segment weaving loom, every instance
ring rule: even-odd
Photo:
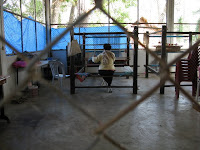
[[[82,48],[82,62],[83,66],[88,67],[95,67],[98,65],[93,63],[88,63],[88,59],[99,54],[103,51],[103,45],[106,43],[108,43],[112,45],[112,52],[115,53],[116,59],[116,63],[114,64],[122,64],[123,61],[123,65],[120,66],[128,65],[129,67],[129,50],[132,50],[130,40],[124,32],[103,32],[99,33],[74,33],[74,37],[77,38],[79,38],[80,44]],[[118,62],[120,61],[121,59],[121,62]]]
[[[133,85],[125,86],[110,86],[113,88],[133,88],[133,93],[137,95],[137,70],[138,64],[137,66],[138,52],[138,43],[134,43],[134,49],[133,49],[130,42],[130,38],[123,32],[106,32],[102,33],[74,33],[74,37],[76,40],[78,35],[79,39],[79,44],[81,45],[82,51],[82,66],[81,71],[76,72],[75,74],[74,65],[75,63],[72,56],[70,59],[71,59],[70,63],[71,69],[70,77],[71,83],[71,94],[75,94],[75,88],[108,88],[105,86],[76,86],[75,83],[75,77],[79,78],[81,82],[85,80],[87,76],[88,77],[103,77],[97,74],[99,73],[91,73],[85,70],[89,67],[94,67],[98,68],[99,64],[89,63],[88,65],[88,58],[90,58],[97,55],[103,51],[103,46],[105,43],[109,43],[112,47],[111,51],[116,55],[115,67],[125,67],[127,71],[115,71],[113,77],[120,77],[127,76],[125,77],[132,76],[133,78]],[[133,57],[133,64],[131,69],[130,65],[130,56],[129,50],[134,50]],[[130,34],[135,34],[135,38],[139,37],[138,36],[138,29],[136,26],[134,31],[135,32]]]

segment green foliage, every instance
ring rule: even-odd
[[[112,14],[113,18],[114,18],[119,22],[123,23],[128,21],[129,19],[130,21],[129,12],[127,11],[129,7],[136,6],[136,0],[111,0],[107,1],[109,0],[104,0],[103,6],[104,10],[106,10],[108,13],[108,1],[109,3],[109,7],[114,6],[112,5],[119,4],[117,5],[121,4],[120,6],[116,7],[112,7],[112,11],[110,8],[109,12],[110,11],[109,13]]]
[[[58,24],[61,23],[61,15],[59,14],[58,20]]]
[[[67,6],[67,5],[71,3],[72,5],[76,6],[78,2],[78,0],[64,0],[66,3],[62,3],[60,7],[62,12],[64,11],[64,10]],[[61,1],[62,1],[62,0],[61,0]]]
[[[16,13],[20,15],[21,11],[20,10],[19,1],[17,0],[13,0],[11,1],[8,2],[10,3],[6,2],[4,3],[3,6],[5,8],[8,10],[9,10]]]
[[[36,1],[36,15],[38,16],[43,13],[44,7],[44,5],[41,1],[37,0]]]
[[[195,14],[200,14],[200,9],[198,9],[198,10],[193,13]]]
[[[122,0],[123,4],[124,3],[126,8],[129,8],[131,6],[136,6],[136,0]]]
[[[70,1],[71,4],[76,6],[78,2],[78,0],[64,0],[69,3]]]
[[[178,32],[183,32],[183,25],[181,24],[179,24],[178,28]],[[183,23],[183,18],[181,16],[178,20],[178,23]]]
[[[125,19],[129,18],[129,14],[121,9],[121,8],[117,9],[116,8],[115,18],[118,22],[123,23],[125,22]]]
[[[44,5],[42,1],[40,0],[35,0],[35,4],[34,5],[34,0],[31,0],[27,2],[27,0],[21,0],[23,8],[26,8],[24,9],[23,10],[22,15],[26,17],[31,16],[33,19],[36,13],[37,18],[37,20],[43,21],[41,20],[43,16]],[[13,0],[6,3],[2,6],[5,6],[3,7],[11,11],[20,15],[21,13],[20,9],[20,5],[19,0]],[[36,5],[36,8],[35,7]],[[36,12],[35,11],[36,9]]]
[[[129,16],[128,8],[133,7],[131,6],[136,6],[136,0],[104,0],[103,3],[104,10],[108,11],[108,6],[110,7],[109,10],[113,17],[118,21],[123,23],[128,21],[130,19]],[[21,15],[27,16],[25,17],[31,16],[34,18],[35,13],[36,14],[37,20],[40,19],[41,21],[44,15],[44,5],[42,0],[35,0],[36,3],[35,5],[34,4],[34,0],[26,1],[28,0],[21,0],[22,2],[23,7],[27,8],[23,10],[23,14]],[[4,7],[12,11],[13,12],[20,14],[19,0],[11,0],[13,1],[9,1],[9,3],[4,4]],[[61,11],[64,11],[67,6],[73,4],[71,5],[77,6],[78,2],[78,0],[58,0],[62,2],[60,8],[61,6]],[[103,13],[95,15],[100,19],[94,19],[96,24],[97,21],[98,23],[102,22],[102,14]],[[91,3],[94,3],[94,0],[90,0]],[[35,10],[34,6],[35,6],[36,6],[36,13]],[[108,4],[109,1],[109,6]]]
[[[196,31],[196,32],[200,32],[200,17],[197,22]],[[198,10],[193,13],[195,14],[200,14],[200,9],[198,9]]]
[[[42,16],[44,6],[43,5],[42,1],[38,0],[31,0],[29,3],[25,3],[24,1],[24,4],[26,8],[26,12],[24,12],[24,15],[27,16],[31,15],[33,18],[35,14],[36,14],[37,18],[41,18],[39,17]],[[34,6],[34,1],[35,1],[35,5]],[[35,13],[35,8],[36,10],[36,11]],[[35,7],[36,4],[36,8]]]
[[[104,0],[103,3],[103,7],[106,11],[108,7],[108,1],[110,5],[114,4],[118,2],[122,2],[126,9],[127,8],[128,8],[132,6],[136,6],[136,0],[111,0],[107,1],[109,0]],[[117,7],[116,9],[118,9]]]
[[[136,6],[136,0],[104,0],[103,3],[103,8],[107,13],[109,10],[109,14],[116,20],[121,23],[129,22],[130,18],[129,11],[130,7]],[[94,24],[96,23],[100,23],[104,22],[105,23],[107,17],[107,21],[108,20],[107,16],[103,15],[104,14],[100,11],[95,10],[94,12],[95,16],[95,19],[91,21],[95,23],[93,24],[88,25],[91,27],[102,26],[106,25],[104,24]],[[90,3],[93,4],[94,4],[94,0],[90,0]],[[109,5],[108,3],[109,1]],[[125,24],[124,25],[125,27]]]
[[[103,13],[97,9],[94,11],[94,14],[95,14],[95,19],[97,19],[97,20],[93,21],[94,23],[101,23],[103,21],[100,19],[99,18],[104,18],[105,19],[105,17],[102,17],[102,15]],[[100,26],[103,26],[101,24],[89,24],[88,27],[100,27]],[[98,19],[97,18],[98,18]]]
[[[67,5],[65,4],[60,6],[61,8],[61,12],[62,10],[62,13]]]
[[[200,17],[197,22],[196,31],[196,32],[200,32]]]
[[[110,3],[121,2],[125,5],[126,9],[127,8],[131,6],[136,6],[136,0],[109,0]],[[104,0],[104,4],[107,3],[108,5],[108,0]]]

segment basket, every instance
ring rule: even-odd
[[[34,85],[33,85],[29,87],[28,86],[29,92],[29,96],[32,97],[38,96],[38,86]]]

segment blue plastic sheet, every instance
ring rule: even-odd
[[[4,11],[4,23],[5,39],[20,52],[22,52],[22,44],[23,46],[23,51],[33,52],[35,51],[39,51],[44,49],[46,45],[46,30],[45,26],[37,22],[35,23],[34,21],[27,19],[23,19],[22,22],[22,31],[23,29],[22,36],[23,36],[21,39],[21,21],[16,18],[13,14]],[[119,45],[121,44],[118,43],[126,43],[126,37],[122,38],[98,38],[92,37],[88,38],[87,39],[86,44],[88,44],[85,49],[92,49],[90,50],[99,49],[103,49],[103,44],[107,43],[111,43],[112,48],[117,49],[122,49],[122,48],[126,49],[126,44]],[[89,27],[75,28],[74,31],[76,33],[90,33],[97,32],[95,33],[102,32],[124,32],[117,26],[104,26],[102,27]],[[59,40],[52,48],[54,50],[65,50],[67,45],[70,40],[70,34],[69,32]],[[51,31],[51,40],[53,40],[62,33],[63,33],[66,28],[62,28],[56,29],[52,28]],[[77,39],[81,47],[83,41],[82,40],[82,36],[76,36],[73,38]],[[6,54],[13,54],[12,49],[10,49],[7,45],[6,47]],[[23,45],[22,42],[22,38],[23,40]],[[119,44],[114,44],[117,43]]]
[[[23,38],[22,38],[21,37],[21,21],[20,21],[12,14],[4,11],[3,13],[4,15],[4,27],[5,37],[6,41],[12,45],[14,47],[20,52],[22,52],[22,44],[23,46],[23,51],[33,52],[36,51],[43,50],[46,45],[46,27],[39,23],[36,23],[34,21],[27,19],[23,19],[22,22],[23,31],[22,34]],[[13,54],[13,52],[11,48],[9,48],[6,44],[6,54]],[[23,39],[23,45],[21,40],[22,40]],[[35,25],[35,23],[36,24],[36,28]],[[34,31],[38,30],[37,31],[37,32]],[[37,37],[36,35],[37,33]]]

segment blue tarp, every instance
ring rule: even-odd
[[[95,38],[95,35],[91,35],[94,37],[92,38],[86,38],[86,49],[103,49],[103,44],[105,43],[118,44],[118,48],[115,44],[115,49],[126,48],[126,44],[120,46],[119,43],[126,43],[127,40],[126,37],[122,38],[111,38],[115,35],[109,35],[111,36],[109,39],[108,37],[104,38]],[[124,32],[117,26],[111,26],[109,27],[110,29],[108,30],[108,26],[105,26],[101,27],[90,27],[74,28],[74,32],[77,33],[94,33],[111,32]],[[54,45],[52,49],[56,50],[57,49],[65,49],[67,45],[70,40],[70,33],[68,33],[55,45]],[[65,28],[55,29],[52,28],[51,31],[51,38],[52,40],[56,38],[59,35],[65,30]],[[73,37],[78,40],[79,44],[82,45],[82,36],[76,35]],[[101,46],[97,46],[96,44],[102,44]],[[104,36],[110,36],[108,35],[101,35]],[[124,33],[123,35],[125,35]],[[97,34],[96,36],[98,36]]]
[[[40,23],[36,22],[36,28],[35,26],[35,22],[31,20],[27,19],[23,19],[22,21],[23,27],[23,51],[26,51],[30,52],[39,51],[44,49],[46,44],[46,28],[42,25]],[[37,33],[37,37],[36,35]]]
[[[46,28],[42,25],[40,23],[36,23],[37,35],[36,37],[35,33],[36,35],[35,28],[35,22],[31,20],[27,19],[23,19],[22,21],[23,27],[22,25],[23,33],[22,31],[23,39],[23,51],[26,51],[31,52],[36,51],[36,46],[38,51],[44,49],[44,48],[46,45]],[[4,11],[3,13],[4,15],[4,27],[5,37],[6,41],[12,45],[14,47],[20,52],[22,52],[22,44],[21,39],[22,41],[21,34],[21,21],[20,21],[12,14]],[[10,49],[7,45],[6,47],[6,54],[12,54],[12,49]],[[37,43],[36,41],[37,39]]]
[[[4,11],[3,13],[4,15],[4,27],[5,37],[6,41],[10,43],[13,46],[20,52],[22,51],[21,38],[21,25],[19,20],[12,14]],[[6,47],[6,54],[11,54],[12,52],[12,51],[7,45]]]
[[[39,23],[36,23],[36,28],[35,27],[35,22],[31,20],[27,19],[23,19],[22,21],[23,33],[22,31],[23,41],[23,51],[27,51],[30,52],[43,50],[46,45],[46,27]],[[21,22],[12,14],[4,11],[4,23],[5,39],[20,52],[22,52],[21,31]],[[102,49],[104,43],[111,43],[112,47],[115,47],[115,49],[119,49],[126,48],[126,44],[120,45],[119,44],[120,43],[126,43],[126,37],[124,38],[104,38],[97,38],[93,37],[95,38],[87,38],[86,44],[95,44],[92,46],[87,46],[86,49]],[[74,31],[75,33],[79,33],[107,32],[124,32],[117,26],[110,26],[109,29],[107,25],[102,27],[93,27],[75,28]],[[67,33],[66,35],[61,38],[52,48],[54,50],[61,50],[66,49],[67,44],[70,40],[70,33]],[[66,28],[62,28],[56,29],[52,28],[51,31],[51,40],[53,40],[65,30],[66,30]],[[75,36],[75,39],[78,39],[80,46],[82,43],[82,36]],[[12,54],[12,50],[7,46],[6,47],[6,54]],[[100,47],[97,47],[98,44],[100,44]],[[117,44],[118,42],[118,46],[114,45]],[[35,28],[37,32],[36,34],[35,30]]]
[[[59,50],[66,49],[66,47],[68,43],[70,40],[70,33],[69,32],[61,38],[57,43],[58,44],[56,44],[51,48],[54,50]],[[51,40],[53,40],[63,32],[67,29],[65,28],[61,28],[57,29],[51,28]]]

